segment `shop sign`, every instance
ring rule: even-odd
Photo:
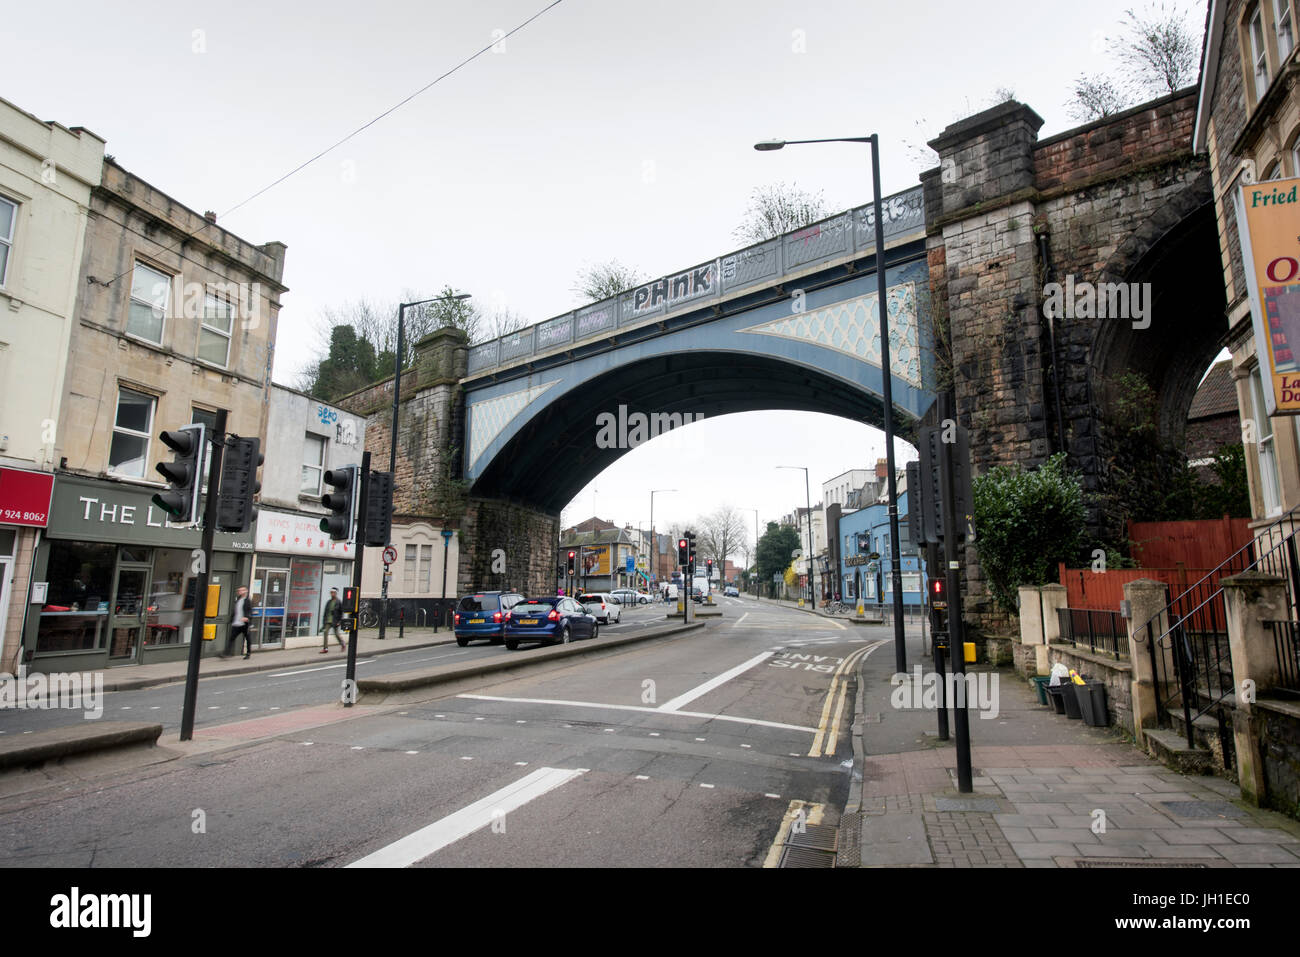
[[[50,537],[165,547],[195,548],[201,544],[201,532],[197,526],[171,525],[166,514],[150,501],[157,489],[60,475],[55,485],[48,529]],[[214,549],[253,551],[252,536],[247,532],[237,534],[215,531]]]
[[[9,468],[0,468],[0,524],[48,527],[54,479],[53,474]]]
[[[353,542],[336,542],[331,540],[329,534],[320,530],[320,521],[325,514],[295,514],[269,511],[260,509],[257,516],[255,543],[258,552],[282,553],[315,556],[333,555],[348,558],[353,556],[355,549]]]
[[[1297,248],[1297,237],[1300,233],[1300,178],[1240,185],[1234,197],[1246,279],[1267,415],[1300,414],[1300,252]]]

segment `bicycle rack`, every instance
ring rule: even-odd
[[[426,607],[417,609],[418,615],[417,621],[419,627],[427,627],[428,616]]]

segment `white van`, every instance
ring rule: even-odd
[[[662,591],[664,594],[667,601],[675,601],[678,597],[678,589],[676,585],[671,583],[665,583],[660,586]]]

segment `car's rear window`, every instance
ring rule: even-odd
[[[588,594],[579,596],[577,600],[581,603],[585,604],[592,603],[600,603],[604,600],[600,594]]]
[[[462,597],[457,610],[464,612],[495,611],[499,609],[499,595],[492,594],[490,595],[475,595]]]
[[[518,617],[536,613],[544,614],[549,613],[555,606],[555,601],[542,601],[530,600],[520,602],[511,609],[513,616]]]

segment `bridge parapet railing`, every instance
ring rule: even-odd
[[[836,215],[809,226],[656,279],[611,298],[581,308],[492,341],[470,347],[467,369],[471,374],[514,363],[555,348],[597,339],[617,330],[693,307],[746,287],[771,284],[792,273],[837,260],[863,255],[875,250],[875,206],[868,204]],[[885,240],[925,227],[924,206],[921,186],[882,199]]]

